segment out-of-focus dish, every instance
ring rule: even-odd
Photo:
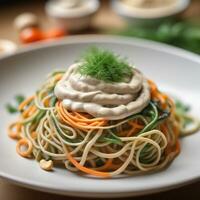
[[[152,18],[154,20],[153,23],[158,22],[163,19],[165,19],[176,15],[179,14],[185,10],[188,6],[190,2],[190,0],[155,0],[151,1],[147,0],[113,0],[112,2],[112,6],[116,13],[118,14],[131,23],[151,23]]]
[[[199,132],[180,140],[182,148],[178,157],[173,161],[169,167],[156,173],[152,173],[144,176],[127,176],[123,178],[99,179],[83,176],[70,172],[62,167],[55,167],[53,173],[46,172],[40,169],[39,165],[32,159],[28,160],[16,155],[15,146],[16,142],[8,138],[6,133],[7,125],[12,121],[16,120],[17,116],[10,116],[5,110],[5,104],[9,102],[13,99],[13,94],[20,92],[27,96],[32,95],[43,81],[46,74],[58,67],[65,71],[67,66],[69,66],[77,60],[77,56],[81,54],[88,46],[95,45],[99,47],[113,51],[122,56],[130,59],[129,61],[139,68],[147,77],[151,77],[159,86],[163,91],[167,92],[171,96],[175,95],[189,105],[191,105],[191,114],[195,115],[199,118],[199,110],[200,106],[199,101],[199,76],[200,70],[199,66],[200,62],[199,57],[187,52],[174,48],[168,46],[146,41],[118,37],[98,36],[82,36],[80,37],[69,37],[68,39],[50,44],[40,45],[31,49],[21,50],[15,55],[1,59],[0,64],[1,71],[0,76],[0,90],[3,95],[1,97],[0,112],[1,116],[0,125],[2,131],[0,133],[1,138],[0,143],[0,155],[3,161],[0,166],[0,176],[13,182],[24,186],[42,190],[48,192],[79,196],[102,197],[115,197],[134,196],[171,189],[196,180],[200,178],[200,162],[197,158],[200,153],[199,146],[200,137]]]
[[[68,31],[74,31],[72,32],[80,31],[84,29],[88,28],[89,25],[91,21],[92,17],[97,11],[99,7],[99,1],[97,0],[51,0],[46,3],[46,4],[45,8],[48,15],[56,25]]]

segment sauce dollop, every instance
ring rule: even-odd
[[[76,63],[69,67],[69,68],[61,80],[57,84],[54,90],[56,97],[61,100],[64,107],[70,110],[80,112],[84,112],[88,113],[94,117],[99,117],[104,118],[110,120],[117,120],[125,118],[129,116],[140,112],[149,104],[150,98],[150,90],[147,81],[143,75],[139,70],[133,68],[133,73],[132,77],[128,79],[124,82],[114,83],[109,83],[87,76],[83,76],[77,72],[77,70],[81,63]]]

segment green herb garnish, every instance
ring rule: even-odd
[[[177,115],[181,117],[182,121],[182,124],[184,128],[186,127],[193,122],[192,118],[186,114],[190,111],[190,107],[179,100],[176,99],[175,102],[176,107],[176,111]]]
[[[25,99],[26,98],[22,95],[17,95],[13,98],[15,99],[15,104],[14,105],[10,103],[8,103],[5,105],[7,112],[9,112],[11,114],[17,113],[19,110],[18,111],[18,107]]]
[[[133,72],[132,69],[126,61],[113,53],[113,52],[101,49],[95,47],[91,47],[82,58],[82,63],[79,68],[79,73],[82,75],[86,76],[90,76],[99,80],[101,80],[107,82],[120,82],[124,81],[127,77],[131,76]]]
[[[14,106],[8,103],[7,105],[6,103],[6,108],[7,112],[9,112],[11,114],[17,113],[18,111],[18,109]]]
[[[176,112],[180,114],[184,114],[188,112],[189,112],[190,108],[189,106],[184,104],[184,103],[179,100],[175,100]]]
[[[18,105],[22,103],[25,99],[26,98],[22,95],[17,95],[16,94],[15,99]]]

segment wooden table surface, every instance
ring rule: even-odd
[[[45,16],[44,7],[44,2],[41,0],[34,0],[34,4],[29,1],[24,4],[7,5],[4,6],[0,5],[0,39],[9,39],[19,44],[18,36],[13,26],[13,19],[19,14],[23,12],[28,11],[35,13],[40,18],[43,28],[46,29],[53,26],[49,19]],[[43,200],[65,200],[63,199],[76,200],[81,198],[76,198],[54,195],[23,188],[9,183],[3,180],[0,180],[0,200],[30,200],[34,199]],[[180,199],[200,199],[200,181],[180,188],[152,195],[134,198],[126,198],[129,199],[148,200],[152,199],[157,200]],[[115,28],[122,28],[125,24],[122,19],[110,10],[106,4],[106,0],[104,0],[104,3],[98,13],[94,18],[92,22],[92,32],[99,33],[99,30],[107,30],[112,27]],[[184,17],[195,17],[200,19],[200,0],[195,0],[191,5],[188,10],[184,13]]]

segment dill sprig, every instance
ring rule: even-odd
[[[90,76],[99,80],[101,80],[107,82],[123,82],[126,78],[131,76],[133,72],[132,67],[130,67],[126,60],[121,58],[110,51],[101,49],[96,47],[92,47],[88,49],[88,51],[83,55],[82,59],[82,63],[79,68],[79,70],[78,70],[80,74],[86,76]]]
[[[15,103],[14,101],[15,104],[8,103],[5,105],[7,112],[9,112],[11,114],[17,113],[18,111],[18,107],[25,99],[24,95],[19,94],[14,97]]]

